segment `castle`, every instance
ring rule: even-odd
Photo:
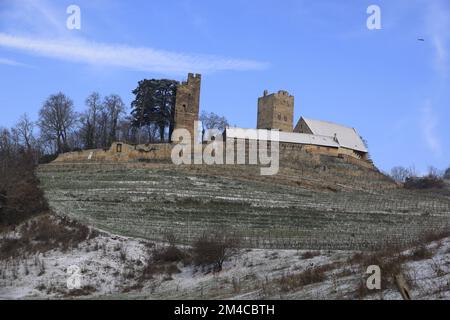
[[[294,97],[284,90],[271,94],[266,90],[258,100],[257,121],[257,129],[227,128],[224,133],[225,141],[237,139],[250,139],[248,133],[254,131],[250,136],[261,136],[257,134],[259,130],[279,130],[279,141],[284,148],[294,145],[300,146],[306,151],[337,156],[344,155],[363,160],[369,160],[367,147],[355,129],[334,123],[301,117],[294,128]],[[181,82],[177,90],[175,120],[175,128],[186,128],[194,137],[195,129],[194,124],[199,118],[199,107],[200,97],[201,75],[189,74],[187,82]]]
[[[199,120],[200,91],[201,89],[201,74],[194,74],[189,73],[187,81],[179,83],[176,94],[175,109],[174,121],[175,125],[175,129],[187,129],[190,133],[193,138],[195,130],[194,127],[194,123]]]
[[[301,117],[294,128],[294,97],[285,90],[270,94],[266,89],[258,100],[257,121],[257,129],[229,128],[225,129],[223,135],[225,143],[234,143],[239,140],[250,140],[269,130],[279,130],[279,137],[280,151],[287,153],[306,152],[312,154],[339,157],[349,162],[356,163],[373,169],[373,165],[368,156],[368,150],[363,141],[355,129],[334,123]],[[109,150],[91,150],[61,154],[56,161],[94,160],[101,161],[129,161],[145,159],[150,160],[170,160],[171,152],[173,145],[169,143],[149,145],[130,145],[120,142],[115,142]],[[177,89],[175,105],[174,124],[175,129],[187,129],[193,138],[197,133],[196,123],[199,119],[201,80],[201,75],[189,73],[187,80],[179,83]]]

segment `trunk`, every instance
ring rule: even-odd
[[[169,127],[169,142],[172,142],[172,136],[174,129],[174,125],[173,121],[171,121]]]
[[[159,127],[160,133],[160,140],[162,144],[165,140],[164,139],[164,135],[165,127],[164,125],[160,125]]]

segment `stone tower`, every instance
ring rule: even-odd
[[[290,95],[287,91],[281,91],[269,95],[266,89],[263,96],[258,99],[258,112],[257,129],[278,129],[284,132],[293,132],[294,103],[294,97]]]
[[[187,129],[190,133],[193,140],[195,130],[194,127],[195,122],[199,120],[199,106],[200,98],[201,76],[200,74],[195,74],[189,73],[187,81],[180,83],[177,88],[176,98],[175,105],[175,116],[174,114],[175,129],[179,129],[182,128]]]

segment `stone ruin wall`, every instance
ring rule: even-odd
[[[165,143],[159,144],[131,145],[116,142],[107,150],[99,149],[65,153],[58,156],[54,163],[69,162],[171,162],[171,155],[174,144]],[[371,169],[376,169],[373,163],[363,160],[342,152],[342,149],[319,146],[305,145],[287,143],[280,143],[279,147],[280,155],[280,164],[284,161],[290,162],[309,161],[314,161],[321,164],[321,155],[334,157],[342,159],[342,161]],[[246,163],[248,163],[248,157],[249,143],[247,139],[245,143]],[[236,158],[236,149],[237,141],[235,141],[235,160]],[[203,149],[208,145],[203,144]],[[267,148],[270,150],[270,143]],[[234,143],[229,141],[226,143]]]

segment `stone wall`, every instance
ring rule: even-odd
[[[59,155],[55,162],[154,162],[171,162],[171,156],[174,145],[169,143],[161,144],[129,145],[124,143],[116,142],[107,150],[98,149],[75,152],[71,152]],[[347,153],[342,153],[342,148],[335,148],[319,146],[306,145],[287,143],[279,143],[280,159],[281,166],[283,161],[290,162],[302,161],[302,159],[307,159],[311,160],[311,158],[319,164],[321,155],[339,158],[348,163],[359,165],[368,168],[375,169],[373,163],[363,159],[359,159]],[[249,164],[249,150],[250,146],[248,140],[244,141],[240,141],[244,147],[245,153],[245,163]],[[234,160],[236,163],[237,157],[237,150],[238,142],[230,140],[226,143],[234,145]],[[224,149],[224,164],[226,161],[226,153]],[[208,145],[203,144],[202,151]],[[270,143],[267,148],[270,152]],[[227,148],[225,143],[224,148]]]
[[[131,145],[118,142],[112,144],[111,148],[107,150],[99,149],[65,153],[58,156],[55,162],[102,162],[121,162],[144,161],[166,161],[170,160],[172,145],[167,143],[163,144],[132,145]]]
[[[280,91],[276,93],[268,95],[267,89],[262,97],[258,98],[258,112],[257,129],[278,129],[285,132],[293,132],[294,105],[294,97],[290,95],[287,91]]]
[[[193,138],[194,136],[194,125],[197,120],[198,122],[199,116],[200,90],[201,90],[201,74],[195,74],[190,73],[186,82],[182,82],[177,88],[176,100],[175,105],[175,113],[174,117],[175,123],[175,129],[179,129],[183,128],[188,130]]]

